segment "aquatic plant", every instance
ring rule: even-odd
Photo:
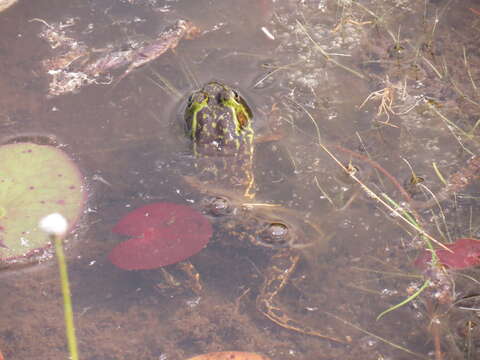
[[[0,263],[5,264],[22,263],[32,260],[37,260],[51,244],[51,240],[38,226],[39,220],[49,214],[57,212],[62,213],[70,225],[69,230],[75,225],[82,211],[85,198],[82,177],[77,167],[63,151],[55,147],[26,142],[0,146]]]
[[[182,261],[201,251],[207,244],[212,234],[212,226],[206,217],[194,209],[188,206],[165,202],[159,202],[146,205],[136,209],[124,216],[113,228],[113,232],[133,237],[117,245],[108,255],[109,260],[118,267],[127,270],[153,269]]]
[[[52,242],[54,242],[59,268],[60,277],[63,300],[65,322],[68,347],[71,360],[79,360],[77,342],[75,332],[71,295],[68,276],[68,271],[63,249],[63,245],[62,243],[68,229],[68,222],[60,213],[53,213],[46,216],[39,221],[39,226],[44,232],[48,234]]]

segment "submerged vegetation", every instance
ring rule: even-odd
[[[276,73],[288,70],[289,87],[296,90],[284,96],[289,99],[285,121],[305,137],[317,134],[310,142],[318,144],[319,152],[325,151],[343,172],[356,181],[358,189],[379,205],[379,211],[408,235],[397,235],[394,230],[378,234],[375,241],[381,249],[373,250],[367,241],[358,253],[375,254],[388,260],[363,261],[374,266],[376,261],[387,270],[375,268],[361,270],[371,273],[373,280],[360,276],[361,282],[375,281],[374,274],[384,274],[388,288],[375,290],[349,280],[347,285],[361,293],[392,297],[389,307],[376,318],[388,323],[387,314],[393,318],[401,306],[414,307],[415,311],[405,310],[400,316],[410,313],[410,325],[418,329],[390,335],[398,339],[423,328],[418,319],[426,316],[431,322],[425,327],[433,340],[435,359],[474,359],[479,350],[472,345],[477,341],[471,329],[471,313],[454,305],[459,301],[476,302],[478,289],[474,267],[480,264],[478,209],[478,199],[464,200],[463,192],[475,193],[480,178],[478,130],[480,107],[477,83],[480,76],[476,48],[479,21],[467,4],[453,1],[413,2],[337,1],[337,24],[331,32],[316,18],[301,12],[291,27],[298,37],[298,42],[282,41],[282,47],[292,54],[297,50],[299,62],[292,55],[277,66],[271,66],[270,77],[281,77]],[[301,169],[302,159],[292,158],[298,172],[313,172],[312,182],[320,191],[321,198],[347,217],[357,213],[354,203],[371,201],[344,186],[332,186],[332,176],[317,168],[312,171]],[[340,94],[348,88],[328,81],[332,76],[349,80],[364,96],[356,105],[355,115],[347,114],[337,103],[350,106],[350,99]],[[460,334],[455,332],[451,320],[459,321],[462,313],[470,331]],[[419,253],[416,263],[422,270],[420,277],[412,281],[407,279],[417,276],[411,257]],[[319,12],[330,13],[332,3],[318,2]],[[336,127],[325,119],[339,120],[342,116],[348,120]],[[321,89],[322,81],[340,96],[332,95]],[[340,189],[348,196],[339,202],[336,193]],[[404,283],[403,300],[398,297],[400,286]],[[278,15],[277,20],[288,22],[290,17]],[[385,342],[397,348],[393,341],[383,338]],[[402,26],[402,21],[416,26]],[[459,278],[465,288],[458,287]],[[351,266],[352,271],[358,271],[358,267]],[[344,220],[338,215],[339,225]]]
[[[476,360],[480,353],[479,281],[480,247],[479,191],[480,165],[480,57],[478,53],[480,10],[468,1],[450,0],[376,0],[252,1],[263,17],[251,26],[253,10],[241,9],[233,16],[234,0],[215,1],[215,14],[197,7],[210,1],[187,2],[204,17],[188,19],[203,26],[201,35],[185,42],[186,32],[164,40],[171,33],[152,31],[154,40],[128,41],[138,47],[106,46],[104,39],[87,20],[43,19],[43,33],[57,36],[49,39],[71,41],[37,65],[44,70],[60,70],[68,86],[50,96],[41,127],[62,132],[64,118],[75,119],[63,131],[68,146],[93,169],[92,182],[99,186],[87,223],[89,231],[79,256],[72,258],[72,283],[79,342],[85,359],[222,359],[227,358],[266,359],[256,351],[273,359],[344,358]],[[276,208],[301,214],[305,223],[315,228],[293,266],[284,261],[266,271],[272,253],[256,251],[228,238],[190,205],[201,203],[179,174],[195,170],[178,126],[171,126],[179,112],[176,97],[211,79],[236,83],[247,99],[254,98],[255,129],[264,127],[277,133],[254,150],[261,155],[255,166],[255,202],[241,204],[256,210]],[[1,308],[11,326],[0,335],[0,348],[8,358],[28,359],[35,350],[37,358],[60,358],[64,352],[58,313],[46,320],[40,313],[58,305],[57,279],[44,269],[15,283],[5,280],[8,293]],[[139,272],[172,264],[194,255],[204,283],[204,291],[183,292],[152,284]],[[144,13],[167,14],[176,19],[189,18],[179,1],[162,7],[153,1],[131,0],[128,10],[142,8]],[[117,17],[115,5],[97,12],[115,20],[116,29],[141,33],[144,18]],[[13,110],[0,118],[7,131],[27,131]],[[265,287],[270,297],[267,319],[259,316],[256,300]],[[30,328],[51,341],[48,349],[37,349]],[[0,203],[0,233],[7,229],[3,222],[10,209]],[[17,305],[28,310],[29,319],[6,310]],[[100,81],[100,75],[110,79],[111,71],[122,80],[114,89],[110,81]],[[88,36],[105,48],[98,51],[81,39]],[[109,234],[113,223],[115,233],[133,237],[123,242]],[[95,97],[106,89],[112,90],[97,104]],[[91,77],[69,81],[78,71]],[[276,225],[273,232],[285,233],[289,227]],[[32,293],[42,293],[42,301],[31,301]],[[0,195],[13,193],[0,183]],[[42,102],[53,92],[45,87]],[[268,270],[278,275],[268,282]],[[203,191],[215,194],[215,185]],[[255,353],[217,351],[233,349]],[[42,26],[36,19],[28,26]],[[236,227],[234,214],[229,226]],[[200,251],[208,244],[210,252]]]

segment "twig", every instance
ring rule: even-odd
[[[382,199],[378,195],[362,182],[353,174],[349,173],[347,168],[335,157],[325,145],[319,144],[320,147],[343,169],[349,174],[351,178],[357,182],[367,194],[376,200],[389,210],[392,213],[397,216],[406,223],[424,236],[444,249],[450,252],[453,252],[443,244],[434,238],[424,230],[420,227],[421,219],[413,209],[412,211],[418,223],[412,222],[412,220],[407,217],[407,213],[403,214],[399,213],[397,208],[395,208]],[[411,198],[405,191],[394,177],[385,171],[384,174],[388,174],[388,177],[401,188],[408,198]],[[343,148],[338,145],[333,145],[338,148]],[[383,196],[387,197],[387,195],[383,193]],[[380,167],[379,166],[379,170],[384,168]]]
[[[424,202],[413,201],[411,205],[417,209],[424,209],[441,202],[447,199],[452,194],[460,191],[468,185],[471,181],[480,177],[480,156],[475,156],[468,161],[467,166],[461,169],[449,177],[448,184],[440,192],[436,194],[436,197],[428,200]]]
[[[314,180],[317,187],[323,195],[330,203],[332,206],[332,207],[336,208],[335,204],[332,199],[326,191],[322,189],[316,176],[314,176]]]
[[[432,165],[433,168],[435,173],[441,182],[445,185],[447,185],[447,181],[445,179],[438,168],[436,162],[433,162]]]
[[[463,50],[464,64],[465,67],[471,83],[474,90],[476,93],[478,90],[478,89],[473,78],[471,73],[470,68],[467,57],[466,50],[465,46],[463,46]]]
[[[427,104],[430,109],[445,122],[448,126],[447,125],[448,130],[452,133],[452,135],[459,143],[464,150],[469,154],[473,156],[475,154],[474,153],[465,147],[459,138],[453,131],[452,129],[453,129],[457,130],[460,134],[466,137],[470,136],[468,133],[452,122],[445,116],[436,109],[434,105],[427,101]]]
[[[403,197],[406,202],[408,203],[412,202],[412,198],[408,193],[393,175],[391,175],[388,171],[375,161],[369,158],[352,150],[346,148],[338,144],[331,145],[341,151],[350,155],[351,156],[366,162],[371,166],[382,173],[386,177],[390,180],[390,181],[397,189]],[[415,216],[418,217],[418,215]]]

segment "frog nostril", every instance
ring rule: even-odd
[[[282,223],[278,222],[274,222],[267,224],[265,228],[258,234],[257,241],[261,244],[265,246],[274,247],[285,247],[289,245],[291,236],[288,226]]]

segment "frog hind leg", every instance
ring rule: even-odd
[[[267,270],[265,280],[256,301],[257,308],[262,314],[275,323],[283,328],[304,334],[313,336],[344,344],[348,342],[339,338],[325,334],[306,326],[299,321],[291,318],[282,309],[276,300],[277,296],[289,281],[290,277],[294,272],[300,259],[299,254],[292,254],[289,250],[276,253],[271,260],[272,264]]]

